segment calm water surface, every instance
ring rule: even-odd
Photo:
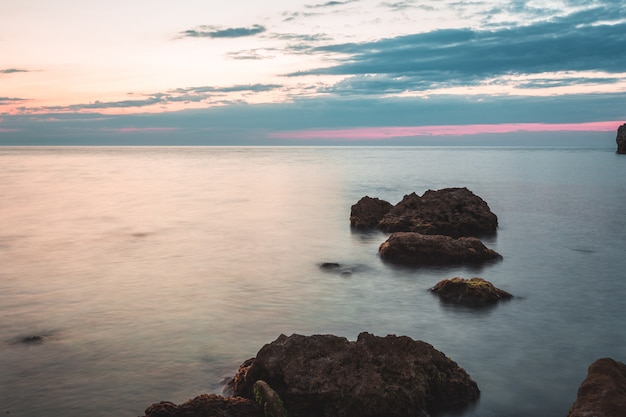
[[[354,340],[359,332],[406,335],[430,343],[454,359],[476,380],[482,392],[480,401],[462,415],[486,417],[565,416],[590,363],[605,355],[626,362],[626,256],[626,185],[624,181],[626,158],[609,149],[420,148],[0,148],[0,412],[15,417],[139,416],[149,404],[166,399],[178,403],[203,393],[220,393],[225,379],[233,375],[239,364],[281,334],[333,333]],[[498,235],[483,241],[505,257],[501,262],[479,268],[402,268],[381,262],[376,251],[387,235],[378,232],[358,233],[349,229],[349,207],[366,194],[396,203],[407,193],[464,185],[487,201],[500,220]],[[518,297],[513,301],[480,311],[443,305],[428,291],[438,280],[455,276],[481,276]],[[338,262],[353,271],[349,277],[320,270],[320,262]],[[46,336],[45,343],[24,344],[19,340],[34,335]]]

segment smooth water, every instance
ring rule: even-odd
[[[239,364],[281,334],[331,333],[353,339],[363,330],[379,335],[405,335],[430,343],[464,367],[481,388],[481,399],[465,416],[565,416],[590,363],[605,356],[626,362],[626,215],[626,158],[609,149],[445,148],[270,148],[89,148],[0,148],[0,413],[16,417],[138,416],[151,404],[165,399],[178,403],[203,393],[220,393],[225,379],[233,375]],[[376,251],[387,235],[377,232],[360,233],[349,229],[350,206],[366,194],[396,203],[407,193],[464,185],[487,201],[500,220],[498,235],[483,241],[504,256],[503,261],[480,268],[406,268],[382,263]],[[485,311],[443,305],[428,290],[442,278],[481,276],[518,297]],[[353,272],[347,276],[320,270],[320,262],[338,262]],[[22,343],[23,337],[44,336],[44,343]]]

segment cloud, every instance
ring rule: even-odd
[[[296,41],[311,42],[328,41],[333,39],[329,35],[320,33],[316,34],[305,34],[283,33],[271,34],[270,38],[282,40],[287,41]]]
[[[483,134],[527,132],[613,132],[621,125],[621,121],[606,121],[602,122],[549,124],[541,123],[480,124],[454,125],[400,126],[372,127],[331,130],[306,130],[279,132],[272,132],[269,137],[276,138],[309,140],[326,139],[371,140],[376,140],[403,137],[428,136],[461,136]]]
[[[22,73],[31,72],[30,70],[14,68],[10,68],[6,69],[0,69],[0,74],[5,74]]]
[[[258,83],[254,84],[223,86],[219,87],[213,86],[204,86],[181,88],[174,89],[163,92],[152,94],[144,98],[128,100],[112,101],[96,101],[91,103],[75,104],[67,106],[50,106],[31,109],[23,108],[17,109],[23,111],[50,112],[67,112],[89,110],[122,109],[127,108],[140,108],[179,102],[201,102],[210,99],[215,96],[223,97],[225,94],[232,93],[252,93],[250,94],[263,93],[284,87],[279,84],[264,84]],[[5,101],[8,103],[20,99],[0,98],[0,105]]]
[[[396,90],[409,89],[423,90],[432,85],[478,85],[487,79],[514,74],[533,74],[581,71],[595,71],[617,74],[624,73],[626,68],[626,55],[621,52],[626,50],[626,21],[613,24],[601,23],[609,19],[615,20],[622,9],[596,8],[575,13],[555,20],[538,22],[530,25],[492,30],[447,29],[383,39],[371,42],[334,44],[309,48],[308,52],[327,55],[331,53],[336,55],[334,65],[287,74],[291,76],[328,74],[335,75],[361,76],[336,87],[342,89],[348,83],[357,84],[371,81],[373,90],[379,82],[397,85]],[[568,81],[573,85],[585,81],[572,78]]]
[[[187,30],[180,33],[183,37],[202,38],[233,38],[253,36],[266,31],[266,27],[256,24],[250,27],[246,27],[219,29],[213,26],[202,26],[199,30],[193,29]]]
[[[407,1],[389,2],[382,2],[381,6],[388,8],[394,11],[403,11],[409,9],[419,9],[427,11],[434,11],[435,7],[430,5],[424,4],[419,4],[414,0],[405,0]]]
[[[2,129],[12,129],[13,134],[0,137],[0,144],[132,144],[223,145],[272,145],[299,144],[298,132],[338,131],[334,139],[332,133],[314,143],[341,144],[372,143],[372,134],[388,145],[391,137],[418,138],[423,142],[425,137],[418,134],[442,132],[458,136],[475,133],[481,125],[489,125],[490,131],[502,130],[501,135],[510,135],[519,131],[548,131],[556,126],[562,132],[575,127],[590,129],[585,133],[553,133],[554,137],[566,143],[575,135],[588,143],[598,137],[599,122],[608,122],[608,131],[601,132],[608,146],[614,146],[615,130],[610,132],[612,126],[623,123],[614,121],[625,120],[626,96],[622,94],[577,95],[545,97],[527,97],[485,96],[477,97],[435,96],[429,99],[415,98],[391,98],[384,100],[372,97],[361,99],[323,97],[295,100],[289,103],[251,105],[240,103],[202,109],[157,113],[105,115],[56,112],[52,110],[45,114],[3,115]],[[500,135],[492,135],[493,145],[503,140]],[[450,125],[467,125],[453,131]],[[130,135],[139,142],[124,141]],[[346,138],[351,131],[353,139]]]
[[[16,102],[24,101],[28,100],[23,98],[7,97],[0,97],[0,105],[9,104],[15,103]]]
[[[324,3],[317,4],[313,4],[305,5],[305,8],[314,9],[332,7],[344,5],[360,1],[361,0],[347,0],[343,1],[328,1]]]

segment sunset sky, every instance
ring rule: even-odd
[[[516,143],[552,138],[591,141],[614,140],[616,128],[626,121],[626,6],[623,0],[539,0],[535,1],[487,0],[482,1],[434,0],[254,1],[162,0],[3,0],[0,9],[0,145],[109,144],[225,145],[302,144],[439,144],[457,137],[459,143],[482,143],[478,138],[515,138]]]

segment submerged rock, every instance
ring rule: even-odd
[[[428,190],[421,197],[414,193],[405,196],[399,203],[394,206],[385,201],[368,197],[364,197],[352,206],[350,218],[351,224],[356,227],[376,227],[385,232],[415,232],[432,235],[446,235],[454,237],[487,235],[495,233],[498,225],[498,220],[485,201],[466,188],[447,188],[439,190]]]
[[[411,265],[441,265],[465,263],[479,263],[502,258],[499,254],[493,250],[486,247],[477,237],[463,237],[456,239],[448,236],[438,235],[427,235],[411,232],[395,232],[379,248],[379,253],[382,258],[388,261]]]
[[[145,410],[145,417],[205,417],[209,416],[222,417],[264,417],[263,409],[260,405],[249,399],[238,397],[225,397],[213,394],[204,394],[187,401],[180,405],[167,401],[163,401],[152,405]]]
[[[479,389],[469,375],[453,361],[427,343],[404,336],[393,336],[379,337],[362,332],[354,343],[345,338],[331,335],[304,336],[295,334],[291,336],[282,335],[273,342],[264,346],[253,359],[244,362],[231,384],[234,394],[248,398],[254,398],[254,384],[262,379],[280,396],[289,415],[304,417],[425,417],[430,413],[467,406],[479,397]]]
[[[570,409],[566,417],[624,417],[626,414],[626,366],[623,362],[616,361],[610,358],[602,358],[591,364],[588,369],[588,374],[578,389],[577,398]]]
[[[28,344],[40,344],[44,343],[47,339],[47,337],[42,335],[31,335],[33,336],[29,336],[23,337],[20,341],[21,343]]]
[[[383,217],[386,214],[392,209],[393,205],[387,201],[376,198],[372,198],[368,196],[365,196],[356,203],[351,208],[350,220],[351,226],[358,228],[368,228],[375,227]]]
[[[334,262],[325,262],[320,264],[319,263],[319,268],[324,272],[337,274],[343,277],[350,277],[353,273],[362,271],[368,268],[364,265],[354,264],[350,265],[346,265]]]
[[[617,133],[616,139],[617,147],[617,153],[620,154],[626,154],[626,124],[623,124],[618,128]]]
[[[443,301],[459,304],[474,306],[482,306],[495,303],[502,300],[507,300],[513,297],[510,293],[495,287],[492,283],[481,278],[476,277],[469,279],[456,277],[449,279],[445,279],[437,283],[431,290],[440,297]]]

